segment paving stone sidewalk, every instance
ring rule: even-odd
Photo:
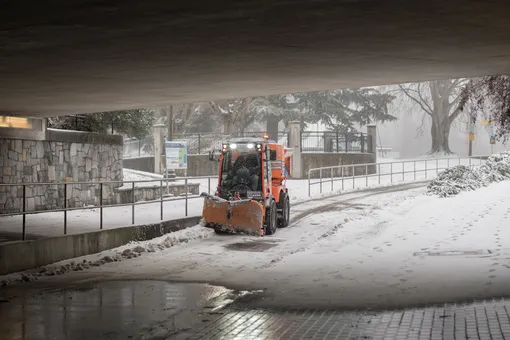
[[[490,339],[495,340],[510,339],[510,300],[496,299],[468,304],[449,304],[442,306],[386,311],[352,311],[348,312],[309,310],[295,311],[244,310],[238,309],[225,310],[220,313],[211,313],[204,315],[201,326],[178,335],[175,339],[241,339],[245,340],[266,339],[393,339],[401,340],[412,339],[453,339]]]

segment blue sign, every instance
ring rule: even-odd
[[[185,141],[165,141],[165,145],[166,165],[167,169],[187,169],[187,146]]]

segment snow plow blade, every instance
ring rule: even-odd
[[[263,205],[256,201],[248,199],[233,201],[228,201],[216,196],[203,193],[201,195],[204,199],[204,204],[202,217],[205,219],[206,227],[212,228],[220,231],[244,233],[245,234],[263,236],[263,224],[264,212]]]

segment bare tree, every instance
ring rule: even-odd
[[[252,100],[251,96],[246,98],[227,100],[211,101],[208,103],[210,108],[214,114],[220,117],[223,123],[223,132],[229,134],[237,132],[243,133],[245,128],[254,121],[255,117],[249,113]]]
[[[430,117],[432,123],[431,128],[432,145],[429,154],[441,153],[452,154],[449,144],[449,137],[452,124],[461,114],[466,100],[463,93],[467,83],[466,79],[454,79],[450,80],[441,80],[422,83],[417,83],[402,85],[398,85],[399,90],[415,104],[421,110]]]
[[[180,104],[168,106],[160,108],[160,119],[167,124],[168,128],[168,136],[169,136],[175,133],[180,134],[188,132],[190,126],[190,122],[194,115],[196,114],[200,104],[198,103],[193,103],[189,104]]]

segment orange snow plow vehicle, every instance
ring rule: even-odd
[[[218,233],[228,232],[232,233],[236,232],[261,236],[274,234],[278,228],[286,227],[289,223],[290,206],[288,190],[285,184],[285,158],[290,157],[292,151],[266,138],[237,138],[223,144],[221,150],[217,150],[210,153],[210,160],[219,160],[219,174],[217,190],[215,195],[201,193],[204,198],[203,217],[205,221],[205,226],[213,229]]]

